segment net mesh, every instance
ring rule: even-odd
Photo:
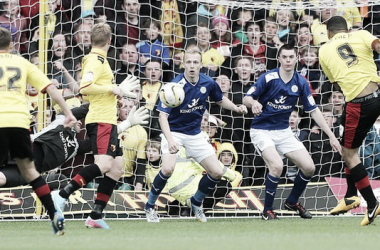
[[[380,6],[374,1],[343,0],[339,1],[222,1],[142,0],[108,1],[50,0],[45,18],[45,22],[49,36],[46,40],[48,49],[47,54],[47,75],[61,91],[70,107],[75,107],[86,101],[77,93],[81,74],[81,60],[90,50],[91,42],[90,31],[94,23],[107,22],[111,27],[113,32],[111,45],[107,57],[118,85],[130,73],[141,78],[141,99],[137,101],[125,100],[119,103],[122,110],[134,105],[144,105],[150,110],[151,120],[144,130],[126,132],[120,135],[124,158],[124,172],[106,209],[107,216],[116,218],[139,217],[143,215],[149,188],[160,164],[151,159],[146,159],[146,145],[150,155],[159,134],[158,114],[155,108],[158,97],[157,92],[162,83],[171,81],[174,77],[183,72],[182,60],[184,50],[193,46],[198,47],[202,52],[203,73],[215,78],[228,98],[240,105],[244,94],[261,74],[279,66],[276,58],[278,49],[283,43],[290,43],[298,47],[299,57],[297,71],[309,81],[314,97],[318,104],[332,109],[332,127],[339,137],[339,122],[344,100],[328,81],[318,63],[318,49],[327,39],[325,23],[333,14],[346,17],[350,30],[365,29],[376,36],[380,36]],[[253,116],[240,116],[235,113],[221,109],[211,102],[202,127],[210,137],[210,141],[217,151],[223,143],[231,143],[236,151],[234,166],[230,179],[239,178],[234,182],[224,181],[213,195],[218,198],[205,201],[206,209],[211,216],[242,216],[258,214],[263,209],[265,176],[268,172],[262,159],[256,152],[250,141],[249,129]],[[317,214],[326,214],[345,193],[344,165],[340,156],[332,151],[327,137],[321,134],[300,105],[298,112],[292,115],[290,123],[294,128],[294,132],[304,143],[313,158],[317,170],[300,201]],[[39,1],[27,0],[0,0],[0,26],[11,30],[15,51],[35,64],[42,63],[38,60],[39,28]],[[43,215],[44,211],[29,187],[5,188],[0,190],[1,218],[28,218]],[[175,182],[161,196],[157,204],[161,215],[188,216],[190,211],[184,206],[184,199],[191,196],[196,188],[203,171],[198,169],[195,163],[191,162],[192,174],[182,167],[176,180],[187,183],[182,193],[167,194],[169,189],[178,187]],[[80,153],[52,172],[44,174],[52,188],[60,188],[82,168],[93,163],[93,155],[87,152]],[[377,122],[360,149],[360,155],[375,186],[380,173],[379,126]],[[71,196],[65,214],[74,218],[81,218],[92,210],[94,193],[100,180],[94,180],[90,185]],[[284,167],[274,205],[280,210],[291,189],[297,170],[293,162],[284,159]],[[60,111],[55,103],[49,100],[47,110],[39,109],[34,91],[31,87],[28,91],[31,113],[35,118],[38,112],[46,112],[48,125]],[[80,141],[86,138],[84,125],[76,138]],[[35,119],[31,129],[37,133],[35,125],[42,122]],[[379,55],[374,52],[374,59],[379,67]],[[132,191],[138,189],[138,182],[142,183],[142,191]],[[9,161],[8,166],[14,166],[15,162]],[[144,161],[146,170],[141,170]],[[353,212],[364,212],[361,208]]]

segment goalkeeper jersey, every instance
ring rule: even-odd
[[[13,127],[29,129],[30,127],[31,117],[29,111],[29,107],[26,95],[26,87],[27,83],[31,84],[36,89],[44,93],[46,89],[51,83],[49,79],[34,65],[20,56],[7,53],[0,53],[0,128],[5,127]]]
[[[335,82],[340,86],[346,99],[346,103],[355,98],[366,88],[370,81],[380,83],[380,78],[377,74],[376,67],[373,58],[372,44],[377,38],[367,31],[363,30],[351,33],[338,33],[327,43],[320,48],[319,55],[319,60],[324,72],[332,83]]]
[[[110,91],[112,88],[113,74],[106,57],[106,51],[95,48],[93,48],[89,54],[82,59],[82,80],[80,85],[80,89],[91,88],[92,83],[93,84],[104,87],[104,93],[100,94],[88,94],[88,100],[90,104],[89,112],[85,119],[86,124],[95,123],[104,123],[117,125],[117,97]]]

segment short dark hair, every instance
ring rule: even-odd
[[[11,44],[12,38],[11,32],[7,29],[0,27],[0,49],[3,50],[7,50]]]
[[[339,16],[334,16],[330,18],[327,23],[327,30],[330,31],[334,31],[343,30],[347,31],[348,29],[347,23],[345,19],[343,17]]]
[[[297,56],[298,52],[297,48],[290,44],[285,44],[281,46],[278,52],[278,57],[279,57],[282,51],[285,50],[294,50]]]

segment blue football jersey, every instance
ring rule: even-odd
[[[263,106],[262,113],[254,118],[250,128],[270,130],[277,130],[289,128],[289,118],[297,103],[299,98],[301,99],[305,112],[310,112],[317,108],[308,83],[307,80],[295,71],[291,80],[287,84],[280,78],[279,68],[276,68],[260,76],[256,83],[248,90],[246,96],[250,96],[254,99],[259,101]]]
[[[212,101],[219,102],[223,100],[223,94],[218,84],[210,77],[201,73],[198,82],[195,84],[190,83],[182,73],[172,80],[173,83],[177,83],[183,85],[185,94],[185,97],[183,103],[177,107],[173,108],[167,107],[160,101],[157,108],[158,111],[169,114],[168,120],[171,132],[177,132],[189,135],[195,135],[201,133],[201,121],[207,105],[208,96]]]

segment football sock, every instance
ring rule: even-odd
[[[269,210],[273,210],[273,205],[276,192],[279,180],[279,178],[277,177],[271,176],[273,175],[268,174],[266,178],[265,186],[265,192],[264,211],[262,212],[265,212]]]
[[[108,202],[113,192],[113,190],[116,184],[116,181],[107,176],[105,176],[98,186],[96,198],[94,207],[91,213],[90,212],[90,217],[95,220],[103,218],[102,217],[102,213]]]
[[[67,199],[73,192],[84,186],[89,182],[93,180],[94,178],[102,175],[101,171],[98,166],[99,165],[93,164],[89,166],[84,168],[72,179],[70,183],[63,188],[59,193],[60,196]]]
[[[47,210],[48,213],[51,220],[54,218],[54,214],[56,211],[54,204],[51,197],[50,192],[51,191],[49,187],[41,176],[39,176],[39,177],[29,183],[40,200],[41,202]]]
[[[160,170],[153,182],[152,187],[149,194],[148,201],[146,204],[145,209],[148,210],[151,208],[154,209],[155,203],[158,198],[158,197],[164,188],[166,184],[169,177],[164,175],[162,172],[162,170]]]
[[[355,182],[352,177],[350,171],[346,165],[345,169],[345,173],[347,185],[347,190],[345,196],[345,198],[348,198],[353,196],[357,196],[357,189],[355,185]]]
[[[198,189],[197,191],[191,199],[192,204],[196,205],[197,206],[201,206],[203,201],[205,197],[213,191],[214,191],[215,187],[221,180],[222,179],[216,179],[211,176],[208,174],[205,175],[204,174],[199,183]]]
[[[305,176],[302,172],[303,171],[298,171],[298,173],[294,181],[294,185],[289,196],[286,201],[287,203],[291,205],[295,205],[298,202],[299,198],[305,189],[308,183],[311,179],[311,175],[310,177]]]
[[[362,163],[361,163],[356,166],[350,170],[351,175],[355,183],[356,188],[357,188],[363,197],[367,202],[367,208],[373,208],[377,205],[376,204],[377,201],[375,197],[369,181],[368,174]]]

